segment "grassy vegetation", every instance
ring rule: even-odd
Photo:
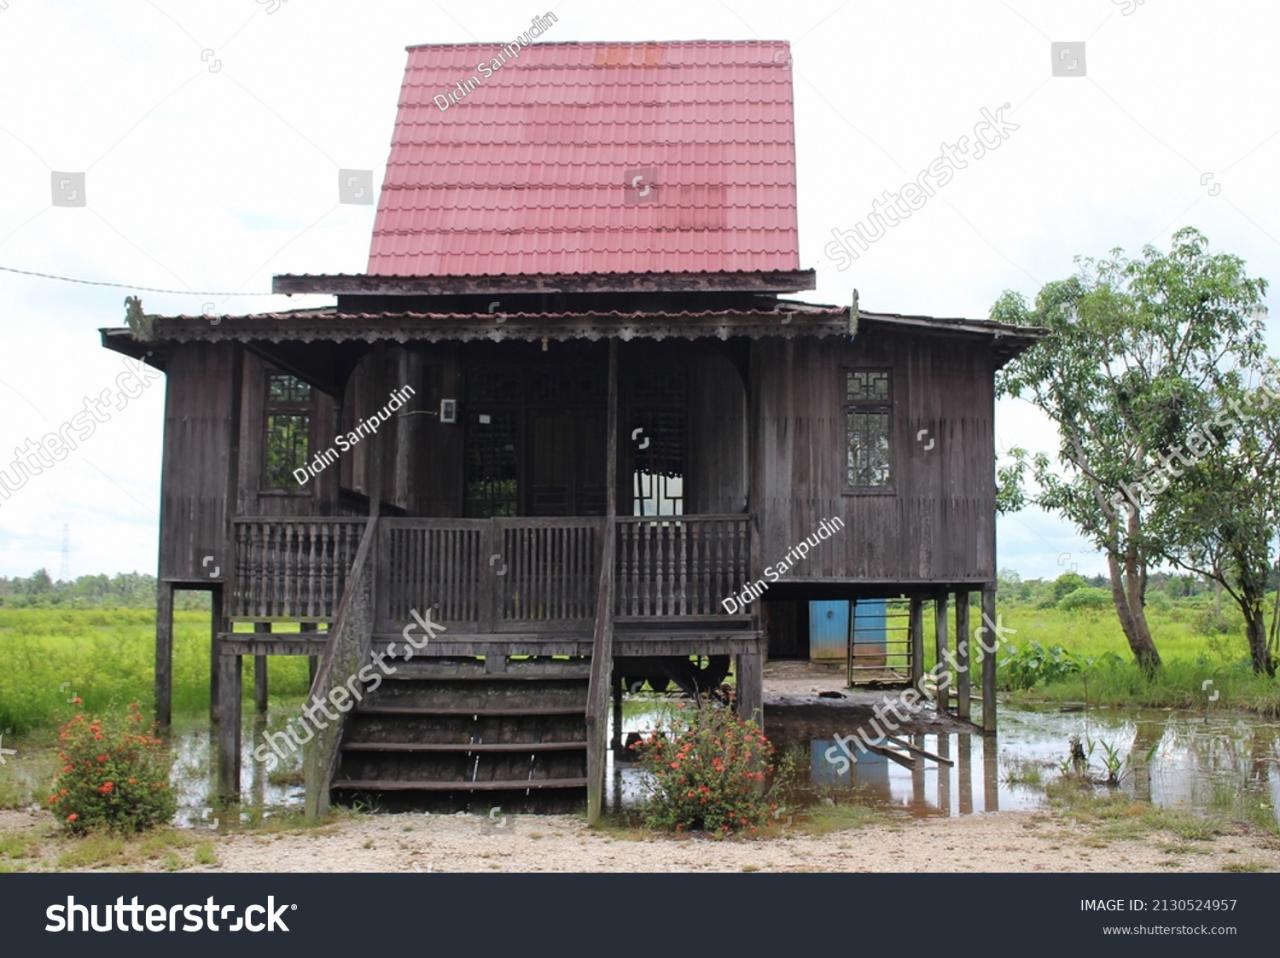
[[[80,838],[68,838],[48,832],[20,831],[0,831],[0,873],[54,867],[60,870],[76,870],[100,868],[179,871],[195,866],[212,866],[217,864],[213,841],[185,829],[165,827],[141,835],[127,836],[109,832],[96,832]]]
[[[1069,819],[1092,827],[1095,837],[1103,841],[1143,839],[1157,833],[1168,834],[1184,842],[1198,842],[1207,841],[1226,831],[1227,821],[1214,815],[1199,815],[1135,800],[1121,793],[1108,790],[1098,790],[1094,786],[1071,777],[1065,777],[1046,784],[1045,792],[1051,806]]]
[[[791,824],[791,830],[799,834],[822,836],[844,831],[874,826],[881,827],[893,821],[889,813],[883,808],[846,801],[828,804],[823,802],[798,811]]]
[[[1228,598],[1219,618],[1208,595],[1174,600],[1155,592],[1148,601],[1147,612],[1151,629],[1165,666],[1156,679],[1148,679],[1134,663],[1113,608],[1068,608],[1029,601],[999,599],[1000,624],[1009,631],[1001,657],[1034,642],[1046,647],[1060,646],[1085,665],[1079,673],[1052,678],[1009,694],[1010,704],[1086,702],[1091,705],[1140,706],[1201,709],[1210,706],[1210,694],[1217,692],[1212,708],[1234,708],[1280,717],[1280,681],[1254,675],[1249,667],[1243,620]],[[935,662],[932,615],[926,615],[926,669]],[[980,623],[975,610],[972,621],[975,627]],[[1206,690],[1203,686],[1206,679],[1214,683]]]
[[[81,696],[85,708],[98,714],[122,709],[133,700],[149,710],[153,697],[155,612],[143,609],[0,608],[0,731],[11,738],[52,728],[72,712],[71,697]],[[198,611],[175,612],[175,632],[173,705],[175,714],[204,712],[209,705],[209,613]],[[307,665],[304,657],[283,657],[272,660],[271,694],[298,697],[306,693]],[[246,694],[251,694],[251,662],[246,658]]]

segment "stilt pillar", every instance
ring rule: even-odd
[[[996,652],[999,639],[996,628],[996,599],[995,584],[991,583],[982,588],[982,610],[983,626],[981,632],[983,637],[982,646],[982,727],[984,734],[994,734],[997,729],[996,678]]]
[[[155,689],[154,716],[159,727],[166,729],[171,726],[172,712],[173,641],[174,629],[174,585],[163,581],[158,584],[157,595],[156,634],[154,673]]]
[[[737,657],[737,710],[740,718],[754,721],[763,728],[763,656],[761,652],[740,653]]]

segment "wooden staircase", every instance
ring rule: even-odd
[[[486,671],[486,659],[429,658],[404,664],[367,694],[345,722],[337,770],[330,786],[334,801],[366,804],[385,809],[408,808],[486,813],[495,806],[506,812],[561,812],[582,810],[587,786],[587,745],[586,716],[590,664],[582,659],[508,659],[498,655],[498,669]]]

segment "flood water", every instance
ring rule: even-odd
[[[914,754],[905,765],[885,755],[863,752],[850,742],[856,763],[829,760],[843,756],[834,739],[789,734],[785,719],[766,723],[766,731],[777,748],[794,750],[802,766],[807,762],[810,798],[829,797],[900,809],[915,815],[964,815],[989,811],[1037,809],[1046,806],[1044,786],[1059,777],[1072,734],[1091,747],[1089,773],[1102,780],[1106,775],[1103,759],[1108,745],[1124,759],[1118,791],[1159,806],[1280,824],[1280,723],[1239,714],[1206,715],[1162,710],[1092,710],[1088,712],[1001,709],[998,737],[961,733],[896,736],[921,750],[951,760],[951,766]],[[623,761],[610,765],[609,798],[611,808],[635,806],[643,797],[645,774],[637,765]],[[636,710],[624,718],[624,731],[643,731],[663,725],[662,710]],[[899,754],[904,750],[881,739],[869,739],[870,744],[888,744]]]
[[[856,764],[828,761],[834,738],[788,733],[786,718],[768,717],[765,730],[778,748],[792,751],[802,769],[806,764],[810,798],[830,797],[901,809],[915,815],[964,815],[998,810],[1033,809],[1045,806],[1044,786],[1058,777],[1072,734],[1093,745],[1090,773],[1101,779],[1106,744],[1126,759],[1119,790],[1161,806],[1280,824],[1280,722],[1237,713],[1199,714],[1161,710],[1092,710],[1087,713],[1002,708],[999,735],[993,739],[967,733],[902,735],[916,748],[951,760],[950,766],[917,755],[904,765],[884,755],[854,751]],[[243,727],[242,802],[235,817],[245,820],[299,810],[302,806],[301,757],[292,754],[271,771],[251,757],[266,732],[281,728],[294,712],[279,704],[267,720],[247,714]],[[214,807],[213,741],[206,721],[190,718],[175,722],[173,780],[178,790],[177,823],[196,827],[226,823],[230,816]],[[39,803],[56,771],[55,749],[30,751],[0,768],[0,776]],[[609,756],[606,797],[610,809],[634,807],[643,799],[645,774],[635,763]],[[672,702],[641,699],[627,703],[622,732],[645,732],[669,724]]]

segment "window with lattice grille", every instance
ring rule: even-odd
[[[890,487],[892,480],[891,434],[893,406],[890,371],[886,369],[846,369],[844,379],[844,414],[846,442],[845,492],[882,491]]]
[[[639,516],[683,515],[684,509],[684,481],[687,463],[687,378],[683,368],[658,368],[638,375],[632,380],[626,434],[621,438],[629,443],[633,501],[631,514]]]
[[[299,491],[300,485],[293,472],[305,465],[310,453],[311,387],[296,377],[284,373],[270,372],[266,375],[265,426],[262,487],[269,490]]]

